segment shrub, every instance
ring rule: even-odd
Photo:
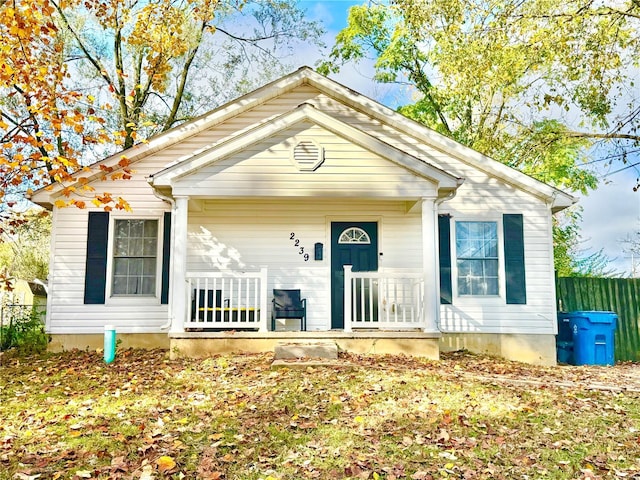
[[[44,352],[47,348],[48,338],[44,330],[43,315],[43,309],[36,306],[26,305],[6,305],[2,307],[2,321],[0,324],[0,350],[4,351],[14,347],[18,353],[25,355]]]

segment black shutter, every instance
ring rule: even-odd
[[[526,304],[526,289],[525,266],[524,249],[523,218],[522,214],[503,214],[505,264],[506,294],[506,304]]]
[[[89,212],[88,223],[87,242],[84,299],[84,304],[105,304],[105,297],[107,258],[108,232],[109,226],[109,212]]]
[[[440,269],[440,304],[452,304],[452,288],[451,265],[450,225],[450,216],[442,214],[438,216],[439,265]]]
[[[169,297],[170,264],[171,238],[171,220],[172,216],[171,212],[164,212],[163,241],[162,273],[161,300],[161,304],[167,304]]]

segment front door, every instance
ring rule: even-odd
[[[377,271],[378,265],[377,222],[331,222],[331,256],[332,278],[332,312],[331,329],[344,329],[344,265],[353,265],[353,271]]]

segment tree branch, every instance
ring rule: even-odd
[[[433,96],[431,91],[433,87],[429,79],[425,74],[422,67],[419,62],[418,58],[414,58],[413,65],[403,65],[409,73],[409,78],[413,79],[414,82],[418,89],[428,100],[433,107],[441,123],[449,136],[453,135],[441,105],[436,100]]]
[[[108,85],[114,86],[112,81],[108,74],[106,69],[101,65],[100,61],[91,54],[78,34],[71,26],[66,16],[58,3],[52,0],[52,2],[56,9],[59,13],[68,31],[72,34],[85,56],[94,67],[102,78],[106,81]]]
[[[188,54],[184,65],[180,74],[180,80],[178,84],[170,112],[161,131],[165,131],[171,128],[176,121],[177,114],[183,97],[186,84],[190,68],[200,47],[203,34],[206,28],[206,22],[203,22],[201,27],[195,47],[190,50]]]
[[[132,120],[130,117],[130,112],[127,103],[127,96],[124,72],[124,64],[122,54],[122,29],[118,22],[116,27],[114,39],[114,55],[118,87],[115,92],[117,94],[119,102],[121,114],[122,125],[125,132],[124,149],[126,149],[134,145],[132,134],[133,130],[130,124]]]
[[[37,133],[41,132],[38,120],[30,107],[32,105],[30,97],[19,87],[14,84],[14,88],[23,98],[31,119],[33,123],[33,127],[35,132],[34,137],[37,139],[39,135]],[[48,153],[43,146],[42,142],[38,142],[39,146],[36,147],[42,156],[43,159],[48,157]],[[49,161],[43,160],[47,169],[47,172],[51,175],[53,164]]]
[[[631,10],[623,11],[609,7],[604,7],[603,11],[604,10],[608,12],[613,13],[624,16],[628,16],[636,19],[640,19],[640,14],[632,12]]]
[[[610,133],[583,132],[575,131],[565,131],[561,133],[563,136],[573,138],[591,138],[595,139],[616,140],[631,140],[636,142],[640,142],[640,135],[629,134],[612,132]]]
[[[219,27],[216,27],[216,31],[218,31],[226,35],[232,39],[240,42],[251,43],[256,43],[262,41],[271,39],[279,35],[285,34],[285,32],[276,33],[259,37],[255,37],[251,38],[238,36],[231,33],[230,32]]]

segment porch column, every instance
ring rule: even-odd
[[[422,248],[424,289],[423,310],[423,330],[426,332],[438,332],[439,318],[439,286],[438,263],[437,230],[437,204],[435,203],[436,197],[424,197],[422,200]]]
[[[174,219],[174,236],[172,243],[173,270],[171,274],[172,298],[172,307],[173,319],[171,328],[171,332],[183,332],[187,313],[186,269],[187,253],[188,200],[189,202],[189,196],[175,196]]]

